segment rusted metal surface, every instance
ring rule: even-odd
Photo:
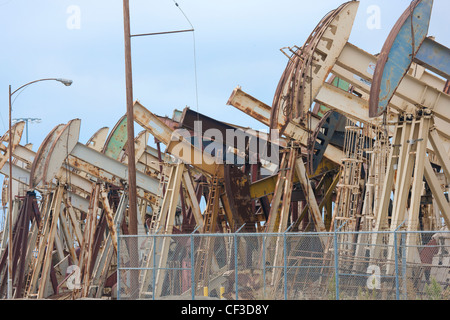
[[[44,167],[42,179],[42,183],[46,185],[50,184],[52,180],[59,171],[62,165],[64,160],[68,157],[77,143],[78,143],[81,121],[80,119],[76,119],[70,121],[62,130],[58,135],[50,148],[47,153],[45,159]],[[34,181],[32,185],[37,185]]]
[[[311,136],[308,145],[308,170],[309,176],[316,172],[317,169],[322,161],[325,151],[328,146],[332,141],[336,130],[341,127],[346,121],[345,117],[338,113],[332,111],[328,111],[322,118],[317,127]],[[343,144],[339,145],[342,149]]]
[[[87,142],[86,145],[90,146],[90,147],[99,152],[102,150],[105,144],[108,134],[109,128],[107,127],[102,127],[104,128],[100,128]]]
[[[25,122],[22,121],[15,124],[14,125],[11,129],[11,134],[9,131],[4,135],[1,137],[0,142],[0,169],[8,160],[9,158],[10,148],[13,153],[16,147],[19,143],[20,142],[23,131],[24,130]],[[5,146],[5,144],[8,144],[10,135],[11,135],[11,148]]]
[[[239,261],[225,261],[226,265],[238,262],[238,280],[243,274],[241,268],[280,266],[284,259],[296,259],[293,252],[286,258],[281,237],[267,237],[268,253],[264,262],[255,251],[257,237],[249,237],[233,249],[232,241],[219,242],[206,236],[198,243],[192,243],[189,234],[194,231],[206,234],[244,231],[250,233],[305,231],[332,232],[334,227],[342,225],[344,231],[394,231],[404,219],[408,230],[431,230],[431,226],[446,227],[450,224],[450,207],[446,198],[450,176],[450,129],[448,65],[449,48],[425,36],[432,0],[414,0],[399,20],[387,40],[380,56],[375,56],[347,42],[352,28],[359,1],[347,2],[326,14],[302,46],[289,48],[288,63],[278,84],[271,107],[236,87],[226,103],[252,117],[268,129],[256,131],[241,124],[227,123],[210,115],[188,109],[174,110],[172,117],[155,115],[138,101],[132,104],[133,118],[121,117],[112,130],[102,126],[85,144],[78,141],[81,127],[80,119],[56,126],[46,137],[35,153],[29,145],[20,145],[24,123],[17,123],[12,131],[12,153],[4,144],[9,138],[9,131],[0,139],[0,173],[12,182],[13,197],[2,199],[2,205],[12,205],[14,284],[17,298],[102,298],[114,287],[124,268],[117,269],[115,254],[120,255],[119,261],[129,262],[132,247],[126,242],[124,253],[116,238],[121,234],[137,233],[140,237],[148,233],[187,235],[175,239],[155,237],[155,247],[142,245],[142,272],[133,271],[141,280],[139,287],[134,283],[135,296],[143,298],[164,296],[172,275],[167,266],[170,262],[183,266],[180,294],[193,289],[198,293],[206,286],[216,289],[216,281],[225,281],[224,268],[215,249],[220,248],[230,258],[237,249]],[[376,233],[371,237],[349,237],[356,248],[341,244],[339,254],[348,253],[349,265],[358,257],[364,257],[365,262],[379,261],[381,244],[387,243],[394,249],[395,238],[384,239]],[[377,83],[387,83],[386,79],[398,79],[386,96],[386,113],[371,117],[372,92]],[[6,232],[2,231],[0,249],[0,298],[6,295]],[[68,289],[69,264],[79,267],[83,287],[73,291]],[[272,268],[266,285],[276,292],[283,274],[280,268]],[[262,152],[260,144],[277,146],[275,157],[278,161],[274,168]],[[331,253],[326,237],[320,232],[314,250],[323,255]],[[389,67],[395,60],[401,43],[409,55],[403,57],[401,70]],[[405,242],[410,248],[406,260],[414,262],[416,237],[408,237]],[[192,244],[196,249],[193,266],[188,256],[172,255],[179,249],[188,253]],[[145,129],[136,136],[130,133],[132,119]],[[376,68],[393,71],[386,77],[373,72]],[[384,257],[389,261],[393,256],[393,250],[388,249]],[[192,279],[186,277],[188,268],[195,270]],[[1,194],[6,194],[9,181],[5,180]],[[130,174],[135,175],[136,186],[130,185]],[[129,161],[134,157],[135,168],[130,171]],[[130,208],[130,200],[137,208],[136,216]],[[282,130],[283,136],[273,136],[274,130]],[[136,202],[129,195],[129,191],[136,193]],[[392,273],[392,266],[386,265],[387,274]],[[228,142],[227,137],[231,131],[234,138]],[[394,36],[403,35],[397,44]],[[156,142],[156,148],[147,145],[152,141]],[[255,140],[258,148],[250,149]]]
[[[254,214],[252,211],[252,200],[250,194],[250,178],[242,170],[231,164],[227,164],[224,168],[224,180],[225,190],[230,206],[231,211],[233,215],[233,219],[237,225],[241,226],[245,224],[246,225],[245,230],[253,233],[256,229],[256,225],[255,227],[256,219]]]
[[[349,38],[355,16],[359,5],[359,1],[352,1],[346,3],[328,13],[319,23],[301,48],[297,48],[293,51],[286,68],[281,78],[276,91],[272,105],[270,120],[270,129],[277,129],[280,122],[281,126],[283,132],[288,121],[294,119],[303,123],[307,122],[305,115],[312,105],[316,95],[322,84],[326,80],[342,49]]]
[[[108,156],[114,159],[118,159],[118,158],[122,151],[127,141],[127,119],[126,115],[119,120],[111,131],[103,147],[102,152]]]
[[[371,88],[369,104],[369,117],[378,117],[385,111],[392,97],[401,81],[410,68],[414,58],[427,35],[431,14],[433,0],[414,0],[400,17],[392,29],[379,55],[374,74]]]
[[[46,137],[40,146],[37,152],[35,157],[31,168],[30,183],[30,187],[34,188],[42,181],[44,172],[45,161],[45,157],[48,153],[53,144],[58,137],[60,132],[64,129],[65,124],[60,124],[55,127]]]

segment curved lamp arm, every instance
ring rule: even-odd
[[[11,93],[10,92],[10,96],[14,95],[16,92],[25,87],[29,85],[37,82],[44,81],[52,80],[57,81],[62,83],[66,86],[70,86],[71,85],[73,81],[68,79],[56,78],[44,78],[46,79],[41,79],[32,81],[23,85]]]

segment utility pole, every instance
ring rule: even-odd
[[[126,86],[127,122],[127,140],[128,162],[128,185],[129,207],[128,215],[129,219],[129,224],[128,226],[130,235],[137,235],[137,216],[136,175],[135,156],[134,133],[133,99],[132,74],[131,51],[130,17],[129,8],[129,0],[123,0],[124,30],[125,62]],[[130,256],[131,267],[138,267],[137,238],[132,237],[130,242],[131,252]],[[131,298],[136,299],[138,291],[138,274],[137,270],[131,270]]]
[[[13,250],[12,246],[13,242],[13,225],[12,208],[13,204],[12,193],[12,129],[12,107],[11,96],[12,98],[11,85],[9,85],[9,141],[8,145],[9,151],[9,181],[8,188],[9,196],[8,203],[9,201],[8,211],[9,219],[8,234],[9,232],[8,241],[8,276],[7,295],[8,299],[12,299],[12,292],[13,274],[12,270],[13,258]]]

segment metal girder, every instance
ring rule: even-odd
[[[169,153],[185,162],[187,164],[191,165],[197,169],[209,175],[215,174],[217,167],[222,167],[218,174],[223,177],[223,165],[217,163],[216,159],[210,155],[206,154],[194,146],[176,131],[172,129],[167,125],[157,116],[152,113],[137,101],[134,104],[134,113],[135,121],[147,130],[157,139],[167,146],[166,152]]]
[[[102,180],[106,180],[115,184],[120,183],[120,180],[126,181],[128,172],[126,165],[88,147],[78,142],[73,149],[69,156],[69,164],[78,169],[86,172]],[[136,179],[137,187],[156,195],[158,191],[159,182],[154,178],[150,177],[139,171],[136,171]],[[76,160],[81,160],[81,162]]]
[[[249,176],[240,169],[235,166],[227,163],[224,167],[224,187],[231,210],[234,223],[238,225],[246,225],[246,231],[255,231],[255,224],[257,221],[255,215],[252,211],[252,200],[250,194],[250,181]]]
[[[12,167],[12,175],[13,179],[19,182],[28,186],[28,182],[30,178],[30,172],[26,169],[13,164]],[[67,191],[68,197],[72,198],[72,202],[75,208],[76,208],[83,212],[87,212],[89,205],[89,201],[80,195],[71,191]],[[71,182],[73,186],[78,188],[86,192],[90,190],[86,190],[89,183],[88,181],[84,180],[80,177],[73,175],[73,179]],[[9,177],[9,161],[0,169],[0,173],[4,175]]]
[[[32,165],[36,157],[36,153],[30,149],[19,144],[17,144],[14,149],[13,154],[14,159],[20,159],[26,166],[20,166],[14,163],[12,167],[13,173],[13,180],[17,181],[20,183],[28,186],[31,173],[29,169]],[[92,190],[92,181],[75,173],[65,165],[63,165],[55,176],[62,183],[70,183],[75,189],[75,191],[87,194],[90,194]],[[0,173],[4,174],[5,176],[9,176],[9,161],[4,169],[0,169]],[[38,187],[37,190],[44,191]],[[66,181],[70,178],[70,181]]]
[[[316,97],[316,102],[326,106],[333,110],[345,115],[348,118],[367,123],[371,123],[372,121],[368,114],[368,103],[366,100],[327,83],[324,83]],[[393,117],[388,120],[392,122],[395,118]]]
[[[162,228],[163,234],[172,234],[176,209],[179,200],[181,183],[186,183],[186,179],[191,177],[186,176],[185,166],[182,162],[177,164],[171,165],[170,170],[166,193],[159,208],[154,214],[153,226],[151,226],[151,232],[158,232]],[[167,259],[168,251],[170,243],[170,238],[163,237],[164,239],[158,237],[153,240],[157,242],[150,249],[151,251],[147,257],[146,266],[148,268],[157,261],[154,261],[157,252],[152,251],[155,249],[160,250],[159,255],[160,260],[159,267],[164,266]],[[141,294],[146,294],[150,281],[150,275],[154,272],[156,283],[161,284],[156,287],[155,294],[156,296],[160,296],[164,279],[165,271],[163,270],[154,270],[146,269],[142,271]],[[188,186],[188,190],[192,190]]]
[[[262,163],[263,167],[273,172],[274,165],[271,166],[271,160],[264,151],[271,148],[270,144],[278,144],[279,141],[269,141],[268,134],[263,134],[250,128],[244,128],[219,121],[192,110],[186,107],[183,111],[180,121],[180,129],[186,129],[195,134],[191,138],[192,144],[196,147],[212,155],[213,153],[217,157],[221,157],[221,161],[226,161],[227,164],[243,164],[255,159],[259,159]]]
[[[434,126],[432,126],[429,133],[429,139],[439,163],[443,168],[444,173],[448,181],[450,181],[450,158],[447,153],[445,149],[444,151],[442,147],[444,144],[442,140],[442,139]]]
[[[450,81],[450,49],[443,45],[437,42],[430,38],[425,38],[419,50],[413,60],[418,64],[423,66],[437,74],[438,74]]]
[[[436,88],[435,82],[431,83],[425,82],[410,75],[406,74],[400,83],[394,95],[414,106],[422,106],[432,110],[435,116],[450,123],[450,110],[448,106],[450,103],[450,96],[446,94],[440,89]],[[370,66],[377,65],[377,58],[349,43],[347,43],[342,52],[335,66],[341,67],[345,70],[350,71],[351,75],[340,72],[338,68],[333,68],[332,73],[362,89],[369,84],[365,81],[372,82],[372,76]],[[407,109],[408,105],[398,104],[399,111],[408,112],[412,111]],[[441,130],[444,132],[449,130]]]
[[[135,101],[133,106],[134,110],[134,117],[136,122],[151,133],[155,138],[167,146],[170,143],[173,131],[173,130],[160,120],[160,118],[152,113],[141,104],[137,101]]]
[[[191,165],[195,167],[202,172],[207,174],[211,176],[216,174],[220,177],[224,176],[224,172],[223,164],[222,164],[216,160],[218,159],[214,157],[193,146],[190,142],[176,132],[174,132],[170,142],[167,146],[166,152],[167,152],[186,163]]]
[[[448,112],[446,106],[450,105],[450,96],[446,94],[442,91],[445,85],[444,81],[424,71],[419,78],[414,77],[408,74],[404,77],[393,97],[390,102],[390,106],[399,113],[414,114],[418,111],[417,105],[432,109],[434,115],[436,116],[434,120],[436,129],[441,137],[446,152],[450,152],[450,142]],[[349,43],[348,42],[332,71],[332,73],[349,82],[357,88],[367,94],[370,90],[370,84],[372,80],[371,68],[377,63],[377,58],[361,49]],[[367,113],[363,116],[360,111],[356,116],[373,124],[381,123],[382,119],[368,118],[368,101],[358,100]],[[395,122],[398,115],[391,111],[386,120]],[[334,91],[335,95],[345,95],[343,93]],[[410,92],[410,96],[406,99],[408,92]],[[430,144],[428,149],[433,150]],[[328,91],[328,87],[323,89]]]
[[[45,248],[53,248],[54,243],[57,229],[57,225],[59,217],[61,210],[61,201],[63,196],[64,190],[63,186],[59,186],[57,189],[56,194],[53,198],[51,208],[52,215],[52,219],[49,219],[48,231],[46,239],[42,241],[40,246],[39,251],[45,252],[43,257],[42,274],[39,285],[37,298],[42,299],[46,293],[47,284],[47,280],[50,274],[51,263],[52,261],[53,250],[49,249],[45,251]]]
[[[180,190],[184,169],[185,168],[183,163],[179,163],[172,168],[168,183],[168,187],[159,212],[160,224],[164,230],[164,234],[172,234],[173,230],[176,208],[180,195],[179,189]],[[156,288],[155,292],[155,296],[158,297],[162,294],[163,282],[165,278],[166,270],[164,270],[168,257],[171,240],[168,236],[162,239],[157,237],[154,241],[161,242],[160,260],[158,266],[155,285]],[[158,243],[156,247],[159,247]]]
[[[89,193],[89,182],[85,183],[87,179],[72,172],[63,165],[66,160],[72,167],[90,174],[98,179],[105,180],[117,185],[122,185],[122,181],[127,180],[127,166],[123,163],[110,157],[103,153],[97,151],[89,146],[77,142],[79,133],[80,123],[79,118],[71,121],[66,125],[60,125],[54,128],[46,138],[36,154],[33,161],[30,177],[30,186],[35,188],[39,185],[51,185],[55,177],[63,180],[68,177],[74,178],[74,182],[79,181],[81,188]],[[155,195],[158,189],[159,181],[138,171],[137,173],[138,187],[151,194]],[[145,149],[146,142],[141,142],[142,148],[138,149],[143,153]],[[31,161],[31,153],[27,151],[26,157]],[[19,152],[25,155],[25,150],[19,148]],[[148,136],[145,133],[140,136],[145,138]],[[108,153],[108,147],[102,151]],[[111,137],[116,137],[113,133]]]
[[[11,137],[11,149],[13,153],[15,149],[20,142],[24,128],[25,124],[25,122],[21,121],[15,124],[11,129],[12,134]],[[8,161],[9,157],[9,152],[10,148],[4,145],[9,143],[10,137],[10,131],[8,130],[5,135],[3,135],[0,139],[0,168]]]
[[[326,232],[326,230],[321,214],[319,207],[315,198],[314,191],[311,186],[307,178],[307,174],[305,166],[301,158],[296,160],[295,165],[296,174],[299,179],[305,194],[306,194],[311,212],[311,215],[315,224],[317,232]],[[321,238],[323,245],[323,239]]]
[[[450,206],[447,200],[441,187],[441,184],[437,178],[429,160],[425,158],[424,167],[424,176],[427,182],[438,205],[439,210],[441,211],[441,215],[444,220],[446,225],[449,226],[450,224]]]
[[[228,100],[226,104],[231,105],[246,114],[257,120],[266,126],[270,126],[270,117],[271,107],[248,94],[242,91],[240,86],[237,86],[233,91]]]
[[[203,227],[203,218],[202,214],[201,209],[197,200],[194,187],[190,176],[187,170],[183,174],[183,178],[182,183],[187,192],[188,196],[186,198],[189,204],[190,208],[192,208],[192,212],[197,226],[201,228]]]
[[[148,139],[149,139],[149,133],[145,130],[140,132],[139,132],[135,139],[134,138],[135,148],[135,161],[138,162],[144,154],[146,152]],[[126,151],[122,156],[121,161],[122,163],[127,164],[128,162],[128,155]]]
[[[246,93],[239,87],[236,87],[232,93],[227,103],[249,115],[264,124],[268,126],[270,125],[270,119],[266,118],[267,113],[272,109],[267,105]],[[310,133],[308,129],[290,120],[286,125],[283,134],[292,139],[297,141],[304,146],[308,146],[308,141]],[[328,145],[324,152],[323,156],[335,163],[340,164],[340,159],[345,157],[344,153],[339,149],[332,145]],[[313,116],[310,117],[311,123],[311,127],[314,128],[319,124],[320,119]]]

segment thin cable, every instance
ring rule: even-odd
[[[200,121],[199,116],[199,106],[198,89],[198,85],[197,64],[196,44],[195,33],[195,29],[191,22],[187,16],[176,1],[172,0],[177,7],[183,15],[193,30],[192,32],[193,38],[193,60],[194,66],[195,96],[196,104],[197,118],[197,122],[199,122]],[[200,132],[200,136],[196,138],[199,139],[200,149],[201,150],[203,150],[203,144],[201,138],[201,134]],[[203,167],[203,160],[201,163],[201,167]]]
[[[173,0],[174,3],[178,8],[184,16],[190,25],[193,30],[194,28],[192,24],[184,12],[179,5],[175,0]]]
[[[184,16],[186,20],[190,25],[193,30],[192,32],[193,38],[193,50],[194,70],[195,84],[196,100],[196,108],[198,113],[198,83],[197,68],[196,49],[195,29],[191,22],[187,16],[176,1],[174,0],[173,1],[174,3],[183,15]]]

